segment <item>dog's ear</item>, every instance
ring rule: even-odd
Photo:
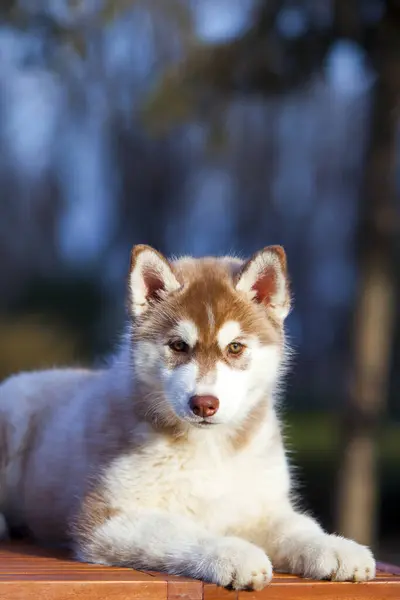
[[[255,254],[248,262],[246,262],[236,278],[236,289],[245,293],[255,302],[264,305],[273,311],[278,318],[283,319],[287,316],[290,310],[290,296],[288,279],[287,274],[286,255],[284,249],[280,246],[268,246]]]
[[[180,284],[176,278],[168,261],[163,255],[151,247],[146,245],[137,245],[133,247],[131,255],[131,264],[129,280],[130,302],[133,315],[137,316],[141,314],[148,308],[151,303],[165,298],[168,294],[173,292],[180,288]]]

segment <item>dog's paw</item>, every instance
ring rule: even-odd
[[[374,578],[376,569],[375,561],[371,552],[368,548],[348,539],[333,535],[324,535],[310,540],[304,544],[294,562],[293,571],[300,575],[315,579],[330,579],[334,581],[352,581],[357,582],[370,580]]]
[[[219,539],[211,553],[210,560],[207,570],[208,572],[205,578],[215,583],[224,587],[230,587],[237,590],[245,589],[260,590],[264,588],[270,581],[272,577],[272,563],[262,549],[244,540],[234,537],[226,537]]]

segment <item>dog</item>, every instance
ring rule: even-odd
[[[273,569],[316,579],[363,581],[375,577],[375,563],[371,550],[350,540],[324,532],[316,520],[297,509],[276,406],[277,391],[285,371],[288,352],[283,325],[291,304],[285,251],[279,246],[265,247],[246,262],[233,257],[196,259],[188,257],[170,261],[150,246],[138,245],[132,251],[128,290],[128,323],[118,354],[100,370],[63,369],[17,374],[0,385],[0,531],[3,538],[22,528],[41,543],[68,544],[78,561],[161,571],[195,578],[231,588],[260,590],[270,582]]]

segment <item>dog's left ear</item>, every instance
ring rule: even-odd
[[[138,316],[145,312],[154,302],[162,301],[166,297],[181,287],[168,261],[161,253],[149,246],[145,245],[137,245],[132,249],[129,285],[131,309],[134,316]]]
[[[272,311],[274,315],[283,320],[288,314],[290,310],[290,296],[287,272],[286,255],[284,249],[280,246],[268,246],[255,254],[242,268],[236,279],[236,289],[245,293],[255,302],[264,305]]]

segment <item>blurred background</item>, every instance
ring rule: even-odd
[[[287,251],[296,307],[288,320],[288,331],[295,355],[285,394],[284,408],[294,469],[306,508],[312,509],[325,526],[372,545],[383,560],[400,561],[400,329],[399,316],[400,264],[400,216],[399,195],[400,1],[386,0],[0,0],[0,379],[17,370],[64,364],[100,363],[116,344],[124,322],[125,287],[131,244],[148,243],[168,254],[221,254],[232,252],[245,256],[268,244],[283,244]]]

